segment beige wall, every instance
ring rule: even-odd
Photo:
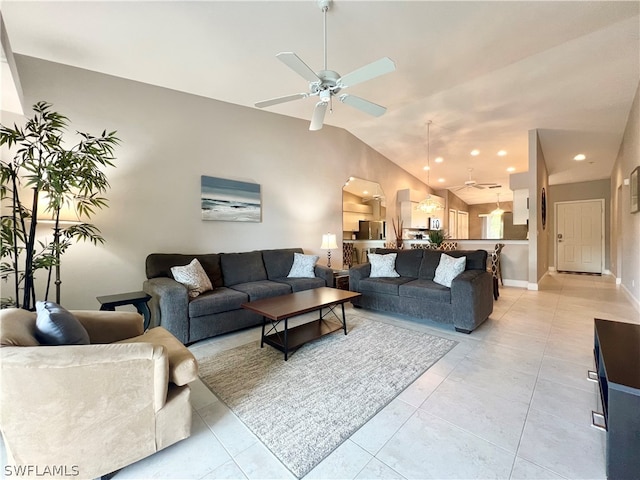
[[[530,185],[529,190],[530,194],[529,211],[529,288],[537,289],[537,283],[544,276],[548,269],[549,229],[548,213],[549,209],[549,194],[548,173],[544,156],[540,143],[537,130],[530,130],[529,135],[529,159]],[[543,227],[541,212],[542,189],[546,190],[547,204],[547,222]]]
[[[624,185],[624,179],[628,179],[633,169],[640,165],[640,84],[639,84],[626,126],[621,146],[613,168],[610,182],[611,198],[611,269],[624,290],[628,293],[634,302],[636,307],[640,311],[640,213],[630,214],[630,187]]]
[[[27,106],[43,99],[53,104],[55,109],[70,118],[72,129],[97,133],[103,130],[117,130],[123,144],[116,150],[117,168],[108,170],[110,209],[99,212],[93,219],[107,241],[105,245],[78,244],[71,247],[62,259],[62,304],[69,308],[98,308],[96,296],[142,289],[145,257],[151,252],[234,252],[265,248],[298,247],[321,256],[321,262],[326,262],[326,252],[319,249],[323,232],[342,232],[342,187],[350,175],[379,182],[387,197],[387,223],[396,215],[396,191],[408,188],[426,193],[427,186],[344,130],[328,126],[317,132],[308,131],[308,121],[278,115],[265,111],[239,106],[23,56],[16,58]],[[260,183],[262,196],[262,223],[201,221],[200,216],[200,175]],[[332,264],[340,266],[342,251],[332,251]]]

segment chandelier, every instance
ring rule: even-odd
[[[433,214],[435,211],[444,209],[440,202],[433,198],[431,194],[428,194],[426,198],[418,203],[415,209],[424,213],[429,214]],[[427,168],[426,166],[427,174],[427,186],[430,187],[429,183],[430,179],[430,127],[432,122],[430,119],[427,123]]]
[[[497,208],[490,212],[491,215],[498,215],[500,216],[504,214],[505,212],[504,210],[500,208],[499,197],[500,194],[498,192],[497,197]]]

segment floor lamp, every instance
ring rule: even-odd
[[[323,234],[322,239],[321,249],[327,249],[327,259],[328,257],[327,266],[329,268],[331,268],[331,249],[337,249],[336,235],[331,233],[326,233],[328,234]]]
[[[54,210],[48,208],[49,202],[45,193],[39,201],[39,205],[45,205],[41,208],[38,208],[37,221],[40,223],[51,224],[54,232],[54,240],[56,264],[55,269],[55,279],[56,303],[60,304],[61,298],[61,288],[60,259],[60,254],[59,249],[62,226],[65,225],[80,224],[79,218],[74,204],[70,206],[66,204],[62,207],[58,213],[58,222],[56,223]]]

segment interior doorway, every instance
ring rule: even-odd
[[[556,247],[557,269],[559,271],[602,274],[603,270],[604,248],[604,199],[555,203],[556,213]]]

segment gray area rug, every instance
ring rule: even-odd
[[[348,319],[348,336],[338,331],[306,345],[294,352],[285,363],[282,353],[266,345],[261,349],[257,341],[198,360],[200,377],[210,388],[293,474],[301,478],[452,348],[457,342],[387,324],[360,318]]]

